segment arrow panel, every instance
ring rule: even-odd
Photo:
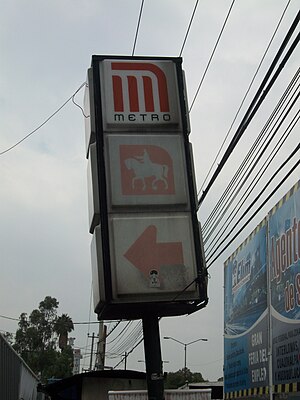
[[[170,213],[166,215],[153,214],[151,217],[145,214],[135,215],[121,215],[112,217],[111,221],[114,247],[112,251],[114,286],[114,294],[116,298],[129,295],[150,294],[155,299],[168,297],[169,301],[186,288],[197,276],[194,257],[194,246],[190,219],[187,213]],[[195,285],[191,285],[185,293],[192,296],[195,291]]]

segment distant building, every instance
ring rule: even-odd
[[[80,372],[80,360],[82,359],[81,350],[79,349],[73,349],[73,375],[79,374]]]

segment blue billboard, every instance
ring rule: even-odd
[[[293,392],[293,396],[300,391],[300,180],[294,186],[268,214],[268,215],[256,229],[225,263],[224,268],[225,297],[224,306],[224,389],[226,398],[249,397],[247,398],[267,397],[272,393],[279,396],[283,393],[287,394]]]
[[[271,321],[272,343],[272,370],[273,384],[276,385],[293,383],[300,380],[300,184],[299,181],[276,206],[269,212],[269,248],[271,299]]]
[[[228,393],[248,389],[268,386],[268,336],[267,289],[267,262],[266,258],[267,230],[266,220],[264,220],[248,238],[226,262],[224,272],[225,287],[224,330],[224,392]]]

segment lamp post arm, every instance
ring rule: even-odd
[[[166,337],[168,336],[164,337],[164,339],[169,339],[174,341],[184,346],[185,346],[185,343],[182,342],[172,337],[168,337],[170,336]]]
[[[200,341],[207,341],[209,340],[205,338],[201,338],[190,342],[186,344],[187,346],[197,342]]]

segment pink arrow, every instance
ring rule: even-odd
[[[127,259],[131,263],[148,277],[150,272],[152,269],[159,270],[160,266],[165,265],[184,265],[183,256],[182,242],[175,242],[157,243],[157,227],[153,225],[149,225],[145,230],[132,245],[124,255]]]

